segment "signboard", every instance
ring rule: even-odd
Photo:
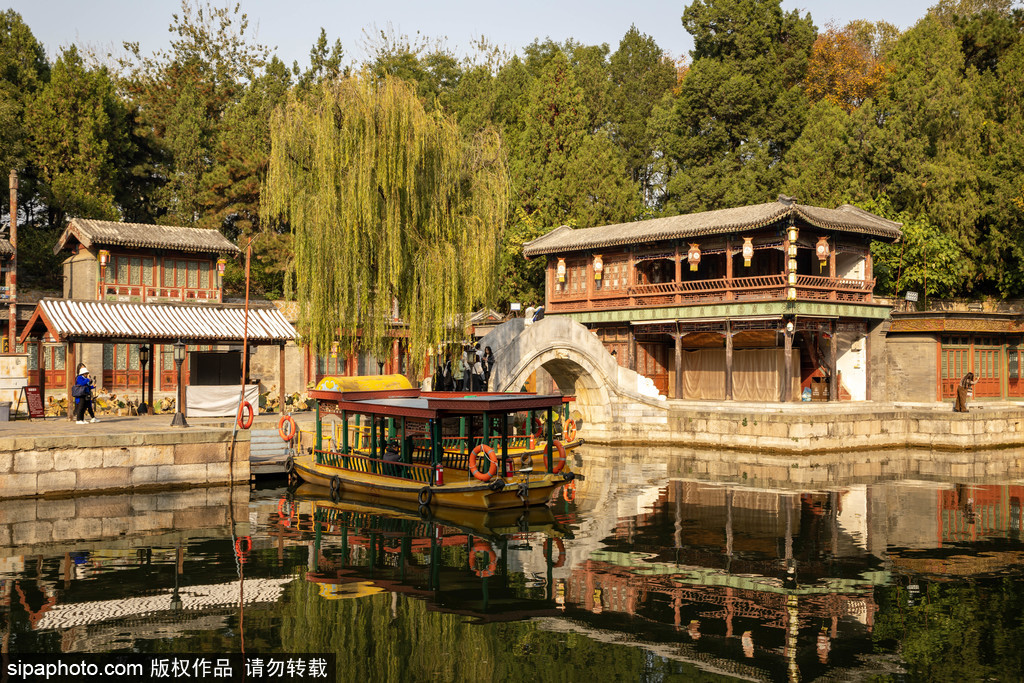
[[[905,295],[905,300],[909,302],[918,302],[918,292],[914,291],[907,291]]]
[[[1007,349],[1008,371],[1009,379],[1016,380],[1020,378],[1020,358],[1019,349],[1011,347]]]
[[[23,388],[26,399],[30,419],[45,418],[45,411],[39,385],[28,385]]]

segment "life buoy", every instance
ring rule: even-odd
[[[553,445],[558,454],[558,458],[554,461],[552,469],[550,471],[555,474],[560,473],[566,464],[566,452],[564,447],[560,441],[554,440]],[[551,449],[545,446],[544,455],[544,461],[545,469],[547,471],[549,459],[551,455]]]
[[[489,542],[482,540],[477,540],[474,543],[470,556],[470,568],[479,578],[494,576],[496,572],[497,560],[497,555]],[[486,568],[478,568],[478,553],[486,553],[488,557],[488,562]]]
[[[252,548],[252,541],[250,536],[242,536],[236,539],[235,548],[236,555],[241,563],[245,563]]]
[[[570,419],[565,422],[563,432],[563,436],[566,442],[570,443],[576,440],[577,434],[577,429],[575,421]]]
[[[297,426],[293,417],[289,415],[282,415],[280,420],[278,429],[279,435],[283,441],[288,442],[292,441],[294,439],[297,432]]]
[[[247,401],[243,401],[239,407],[238,413],[236,419],[238,426],[242,429],[249,429],[253,423],[254,417],[254,410],[251,404]],[[247,413],[247,419],[242,417]]]
[[[572,480],[563,486],[562,495],[565,501],[570,503],[574,502],[576,495],[576,484],[575,480]]]
[[[486,482],[496,475],[498,466],[498,459],[493,448],[486,444],[482,443],[474,448],[469,457],[469,465],[470,473],[479,481]],[[487,472],[480,472],[477,467],[477,455],[484,454],[490,462],[489,468]]]
[[[342,483],[339,475],[333,475],[329,481],[329,487],[331,494],[332,498],[341,494]]]
[[[558,568],[564,566],[566,559],[566,553],[564,543],[561,538],[555,538],[554,540],[556,548],[558,552],[558,559],[553,563],[552,568]]]
[[[534,417],[534,431],[533,436],[539,439],[544,437],[545,428],[545,424],[543,420],[539,417]]]

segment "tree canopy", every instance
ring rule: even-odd
[[[293,229],[296,292],[300,307],[300,324],[314,350],[326,350],[339,334],[351,349],[356,343],[380,357],[387,353],[392,325],[400,319],[409,323],[412,365],[427,355],[428,347],[462,336],[456,322],[469,313],[473,302],[487,297],[493,289],[499,243],[506,219],[511,188],[498,134],[485,130],[466,140],[451,117],[427,113],[412,84],[397,78],[361,75],[326,83],[303,97],[293,93],[271,121],[271,152],[263,196],[264,218],[284,220]]]

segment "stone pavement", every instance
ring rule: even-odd
[[[11,437],[48,436],[77,437],[84,436],[165,433],[181,433],[224,430],[231,431],[234,422],[229,418],[187,418],[189,428],[171,427],[172,413],[155,415],[135,416],[99,416],[99,422],[80,425],[63,417],[29,420],[22,417],[12,422],[0,422],[0,440]],[[254,420],[253,429],[276,429],[280,418],[278,413],[259,415]],[[308,411],[292,415],[301,426],[312,425],[314,420],[314,412]]]

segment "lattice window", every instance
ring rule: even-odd
[[[173,260],[169,259],[165,259],[163,263],[163,286],[168,287],[172,287],[175,285],[174,276],[175,269]]]
[[[65,370],[66,354],[66,349],[63,345],[55,347],[53,352],[54,360],[52,369],[59,370]]]
[[[110,344],[103,344],[103,370],[114,370],[114,345]]]
[[[203,288],[213,288],[216,286],[210,282],[210,264],[204,261],[199,263],[199,286]]]
[[[129,259],[125,257],[119,257],[116,259],[117,263],[117,282],[120,284],[129,284]]]
[[[140,257],[130,257],[130,267],[129,280],[130,284],[135,285],[141,284],[141,264],[142,262]]]
[[[198,262],[188,262],[188,282],[187,286],[190,288],[199,288],[198,275]]]
[[[145,259],[143,263],[142,281],[145,286],[152,286],[154,283],[154,274],[153,276],[154,265],[152,259]]]
[[[128,348],[128,369],[134,371],[140,369],[140,363],[138,353],[138,346],[134,345],[130,345]]]

